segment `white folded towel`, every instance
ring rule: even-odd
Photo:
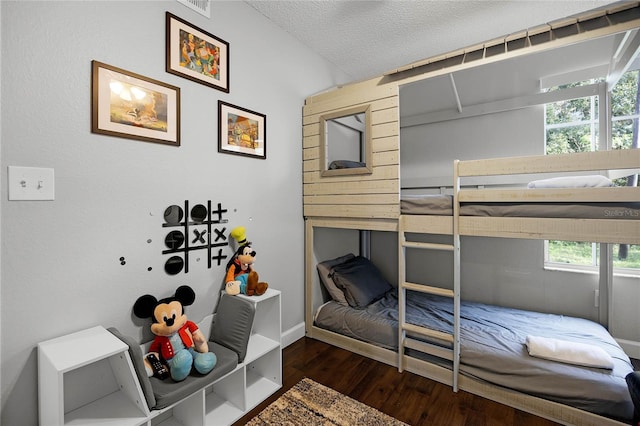
[[[613,182],[607,177],[600,175],[590,175],[588,176],[575,176],[559,177],[532,181],[528,183],[528,188],[569,188],[592,187],[609,187],[613,185]]]
[[[530,356],[566,363],[583,366],[607,369],[613,369],[613,358],[605,351],[601,348],[593,345],[544,337],[527,335],[526,340],[526,345]]]

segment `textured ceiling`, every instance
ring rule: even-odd
[[[584,0],[447,0],[431,0],[413,1],[409,0],[357,1],[334,0],[312,1],[267,1],[245,0],[252,7],[304,44],[343,71],[354,81],[375,77],[399,67],[424,59],[494,39],[612,3],[612,1]]]

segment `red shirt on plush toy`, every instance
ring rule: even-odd
[[[174,349],[169,336],[156,335],[149,349],[150,352],[159,352],[163,358],[167,360],[173,358],[175,354]],[[193,338],[191,337],[194,333],[198,333],[202,334],[195,323],[191,321],[187,321],[177,332],[182,342],[184,347],[189,348],[195,346]],[[199,345],[195,348],[200,350],[197,352],[208,352],[208,346],[206,342],[199,341]]]

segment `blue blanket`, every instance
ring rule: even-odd
[[[468,302],[461,302],[461,373],[500,386],[629,423],[633,415],[633,406],[624,377],[633,370],[629,358],[605,328],[590,320],[560,315],[548,314]],[[316,325],[364,341],[397,350],[398,334],[398,301],[394,290],[362,311],[333,302],[325,303],[316,314]],[[613,369],[609,370],[573,365],[529,356],[525,343],[527,335],[535,335],[594,345],[605,350],[613,358]],[[409,291],[406,315],[408,323],[424,326],[450,334],[453,327],[453,304],[451,299]],[[408,353],[414,356],[421,356],[414,351]]]

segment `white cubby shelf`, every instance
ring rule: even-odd
[[[270,288],[263,296],[250,296],[238,295],[254,304],[256,312],[245,358],[236,368],[213,383],[170,406],[161,410],[149,410],[129,356],[128,346],[103,327],[98,326],[46,341],[38,344],[39,406],[41,426],[59,425],[104,426],[200,426],[230,425],[282,387],[281,313],[281,292]],[[211,315],[202,321],[201,328],[209,332]]]

